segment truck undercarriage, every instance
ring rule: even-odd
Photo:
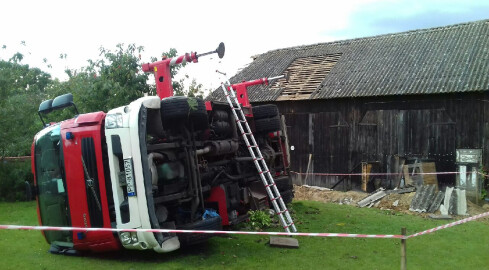
[[[238,136],[235,122],[226,103],[211,102],[212,110],[207,111],[203,100],[183,97],[172,97],[161,100],[161,106],[156,106],[160,99],[147,97],[132,103],[127,107],[121,107],[108,112],[107,118],[122,117],[122,122],[131,122],[131,113],[138,116],[138,144],[131,138],[132,147],[122,147],[121,141],[130,141],[123,138],[127,132],[126,128],[107,128],[111,123],[106,122],[106,134],[109,150],[109,163],[112,171],[117,173],[111,177],[119,177],[119,181],[112,182],[112,189],[117,192],[115,212],[120,212],[121,224],[130,223],[131,217],[131,209],[140,209],[129,205],[136,202],[140,193],[144,192],[151,228],[220,230],[223,225],[236,224],[246,219],[248,210],[268,207],[266,193],[244,143]],[[275,125],[264,125],[258,132],[257,138],[270,168],[277,177],[279,188],[283,191],[287,203],[292,199],[292,188],[282,156],[281,144],[285,144],[280,136],[269,137],[271,131],[279,132],[281,128],[277,111],[265,114],[261,120],[269,121],[270,115],[276,120]],[[144,179],[144,190],[137,187],[140,183],[136,182],[136,188],[128,187],[127,173],[128,165],[124,164],[134,164],[131,173],[143,173],[134,177]],[[182,245],[206,239],[207,235],[183,234],[178,236]],[[170,239],[171,235],[157,235],[158,242]],[[136,154],[140,155],[140,162],[135,162]],[[192,103],[197,103],[195,109],[190,108]],[[139,153],[135,153],[130,150],[139,148]],[[136,168],[136,163],[141,164],[141,169]],[[271,105],[265,105],[266,110]]]

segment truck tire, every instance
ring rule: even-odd
[[[277,106],[273,104],[268,104],[264,105],[256,106],[252,107],[253,118],[256,119],[262,119],[272,117],[279,115],[279,111]]]
[[[255,129],[257,133],[265,133],[277,131],[281,130],[281,123],[280,118],[278,115],[270,118],[266,118],[255,120]]]
[[[194,130],[204,130],[208,128],[209,126],[208,120],[207,111],[196,114],[195,113],[192,117],[191,115],[191,124],[192,122],[194,126]]]
[[[218,217],[213,217],[209,218],[179,227],[176,229],[189,230],[222,230],[222,221],[221,217],[217,216]],[[183,233],[177,233],[180,242],[183,246],[197,244],[205,241],[212,237],[212,234],[205,234]]]
[[[160,112],[163,125],[165,128],[169,128],[176,124],[183,122],[187,124],[193,123],[194,129],[198,130],[202,130],[208,128],[208,122],[207,113],[204,101],[198,98],[189,98],[181,96],[173,96],[161,100]]]

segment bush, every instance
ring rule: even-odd
[[[271,226],[272,222],[272,221],[269,214],[264,211],[258,210],[254,211],[250,211],[248,212],[249,216],[249,220],[251,227],[255,229],[255,230],[259,230],[267,228]]]
[[[33,176],[31,172],[30,161],[16,161],[12,162],[4,161],[0,163],[0,201],[26,201],[26,192],[25,181],[27,181],[33,185]]]

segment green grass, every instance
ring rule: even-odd
[[[307,238],[299,236],[300,249],[289,249],[273,248],[268,246],[268,236],[248,236],[214,237],[207,243],[165,254],[158,254],[151,251],[124,251],[98,254],[87,254],[82,257],[72,257],[48,254],[49,247],[39,231],[26,231],[0,230],[0,269],[192,269],[345,269],[400,269],[400,240],[392,239]],[[408,269],[489,269],[489,220],[476,221],[412,239],[407,240],[407,257]],[[407,227],[409,234],[446,223],[416,216],[396,214],[376,209],[361,209],[345,205],[339,205],[308,201],[293,202],[294,217],[301,232],[333,232],[379,234],[400,234],[400,227]],[[20,202],[18,203],[0,203],[0,224],[37,225],[35,202]]]

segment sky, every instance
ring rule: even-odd
[[[200,57],[198,63],[188,65],[179,71],[179,75],[194,78],[207,89],[215,89],[225,78],[215,73],[216,69],[225,72],[231,77],[251,62],[252,56],[276,49],[427,28],[480,20],[489,19],[489,0],[354,0],[328,1],[309,0],[293,1],[215,1],[211,0],[201,1],[155,1],[151,0],[141,1],[94,1],[90,0],[78,1],[37,1],[17,0],[2,3],[0,19],[0,59],[7,60],[17,51],[25,55],[23,63],[40,68],[61,80],[66,80],[68,76],[64,72],[65,68],[78,69],[87,65],[87,59],[99,59],[99,47],[115,50],[117,43],[133,43],[146,49],[141,55],[144,62],[149,62],[151,57],[161,57],[161,53],[175,47],[180,54],[193,51],[200,53],[215,50],[220,42],[225,42],[226,54],[222,60],[215,56]],[[60,54],[67,54],[66,58],[60,60]]]

